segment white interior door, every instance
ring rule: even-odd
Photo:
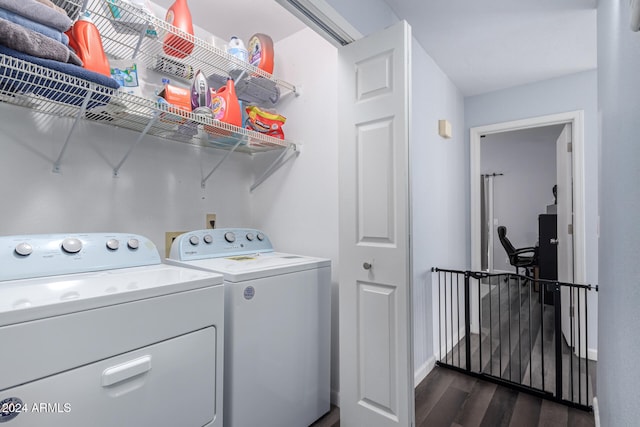
[[[339,170],[340,194],[339,232],[340,266],[340,391],[341,425],[348,427],[365,426],[370,427],[411,426],[414,419],[411,337],[411,313],[409,189],[408,145],[409,141],[410,28],[405,21],[339,49]]]
[[[573,194],[572,171],[572,151],[571,147],[572,137],[572,124],[566,124],[557,140],[556,146],[557,178],[557,249],[558,281],[572,283],[574,279],[573,240],[572,228],[573,224]],[[568,344],[572,345],[570,327],[571,304],[568,287],[561,287],[562,331]]]

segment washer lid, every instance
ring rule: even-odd
[[[0,282],[0,326],[118,304],[206,287],[222,285],[222,275],[162,264],[148,266],[129,268],[16,280]]]
[[[291,273],[323,267],[330,267],[331,261],[327,259],[303,256],[277,252],[268,252],[264,253],[247,254],[220,258],[214,258],[189,261],[184,261],[166,260],[171,264],[188,266],[199,269],[213,271],[223,274],[226,281],[233,282],[237,282]]]

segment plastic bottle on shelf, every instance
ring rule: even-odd
[[[249,40],[249,56],[248,60],[250,64],[259,68],[272,75],[274,66],[274,55],[273,42],[270,36],[260,33],[256,33]]]
[[[190,11],[187,4],[187,0],[176,0],[167,11],[165,21],[192,36],[194,35],[192,19]],[[194,45],[193,41],[184,39],[184,38],[172,33],[168,33],[164,38],[163,49],[166,54],[179,58],[184,58],[193,52]]]
[[[248,52],[242,40],[235,36],[232,36],[227,47],[227,52],[231,55],[237,58],[244,63],[248,63]],[[242,69],[238,68],[237,64],[230,64],[229,73],[231,77],[235,79],[242,73]]]
[[[238,99],[235,90],[235,85],[233,79],[228,79],[226,85],[217,90],[214,96],[212,93],[211,104],[211,109],[213,114],[213,118],[238,127],[241,127],[242,123],[242,116]]]
[[[83,16],[78,19],[67,33],[70,37],[69,43],[83,62],[83,67],[89,70],[111,77],[111,69],[103,47],[99,31],[91,19],[90,12],[85,11]]]

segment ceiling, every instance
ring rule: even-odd
[[[412,27],[413,35],[434,60],[452,80],[465,96],[469,96],[597,68],[596,0],[429,0],[425,1],[405,0],[385,0],[399,17],[405,17]]]
[[[398,17],[404,18],[411,24],[413,35],[465,96],[470,96],[596,68],[596,0],[384,0],[394,11]],[[203,0],[188,0],[195,24],[226,40],[234,34],[246,41],[253,33],[262,32],[269,34],[275,42],[305,28],[303,24],[285,10],[274,0],[229,0],[222,2]],[[152,0],[161,6],[169,7],[175,0]]]

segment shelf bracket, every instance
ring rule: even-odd
[[[160,111],[155,111],[151,120],[147,124],[142,132],[138,136],[136,140],[129,148],[129,149],[123,158],[113,170],[113,178],[117,177],[121,168],[137,145],[138,145],[148,132],[151,128],[157,121],[160,116]]]
[[[201,186],[204,190],[207,181],[213,174],[227,159],[237,148],[243,141],[242,139],[239,139],[236,143],[224,156],[213,168],[202,180],[201,182]]]
[[[282,150],[281,154],[277,157],[274,161],[254,183],[250,188],[251,192],[261,185],[262,183],[291,159],[298,156],[300,153],[300,147],[293,144],[288,147]],[[286,157],[287,153],[290,153]]]
[[[135,48],[133,53],[132,58],[134,61],[136,59],[142,45],[143,40],[146,35],[147,28],[145,26],[141,31]]]
[[[83,117],[86,111],[88,104],[89,100],[94,92],[95,86],[94,84],[90,84],[86,95],[73,123],[73,124],[67,135],[67,137],[60,152],[58,157],[54,163],[53,168],[53,173],[60,173],[61,162],[63,158],[72,135],[81,117]]]

